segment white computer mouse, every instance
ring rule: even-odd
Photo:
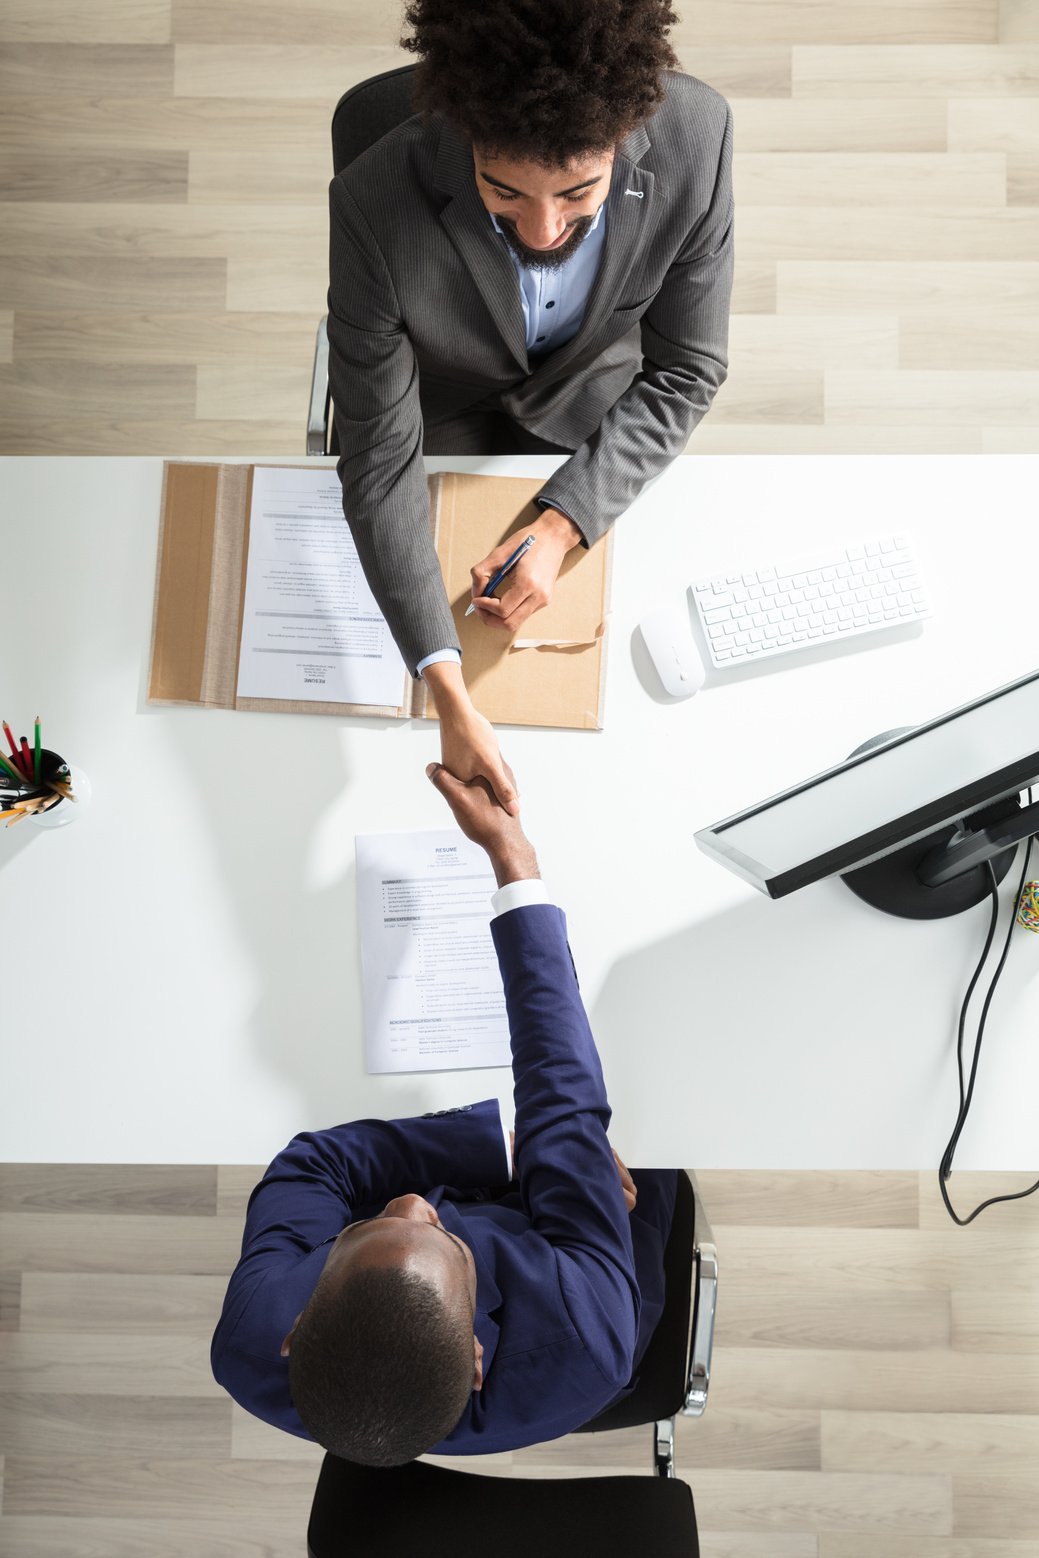
[[[705,668],[691,631],[688,609],[683,602],[672,606],[659,607],[643,618],[639,625],[644,642],[665,690],[674,698],[688,698],[700,690],[705,680]]]

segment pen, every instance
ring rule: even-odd
[[[493,577],[483,592],[483,596],[490,596],[509,572],[526,553],[536,540],[536,535],[528,535],[525,539]],[[465,613],[466,618],[472,614],[476,606],[471,602]]]
[[[33,778],[33,762],[27,737],[23,736],[21,740],[22,765],[26,779],[32,782]]]

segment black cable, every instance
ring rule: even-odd
[[[991,1205],[1023,1198],[1039,1190],[1039,1179],[1022,1191],[994,1196],[984,1201],[965,1217],[960,1217],[953,1208],[945,1184],[951,1174],[954,1155],[971,1106],[988,1011],[1008,956],[1019,905],[1026,881],[1034,840],[1033,836],[1028,839],[1021,876],[1011,908],[1011,918],[999,961],[988,987],[979,1020],[968,1084],[964,1088],[963,1045],[967,1007],[990,951],[998,919],[998,886],[991,862],[985,863],[989,875],[992,911],[984,949],[961,1006],[958,1028],[957,1052],[960,1104],[952,1134],[941,1159],[938,1175],[940,1191],[949,1217],[960,1226],[966,1226]],[[1029,788],[1029,803],[1033,797]]]

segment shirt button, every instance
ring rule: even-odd
[[[540,342],[544,341],[545,337],[543,335],[536,338],[536,342]]]
[[[555,304],[554,300],[552,301],[548,301],[545,305],[546,308],[550,308],[556,305]]]

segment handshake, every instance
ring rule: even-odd
[[[540,873],[534,849],[524,834],[518,815],[513,815],[500,804],[488,780],[481,776],[464,781],[457,778],[441,763],[430,763],[426,769],[427,776],[448,803],[458,826],[465,836],[483,848],[489,857],[499,887],[517,880],[539,877]],[[502,765],[515,793],[515,777],[507,764]]]

